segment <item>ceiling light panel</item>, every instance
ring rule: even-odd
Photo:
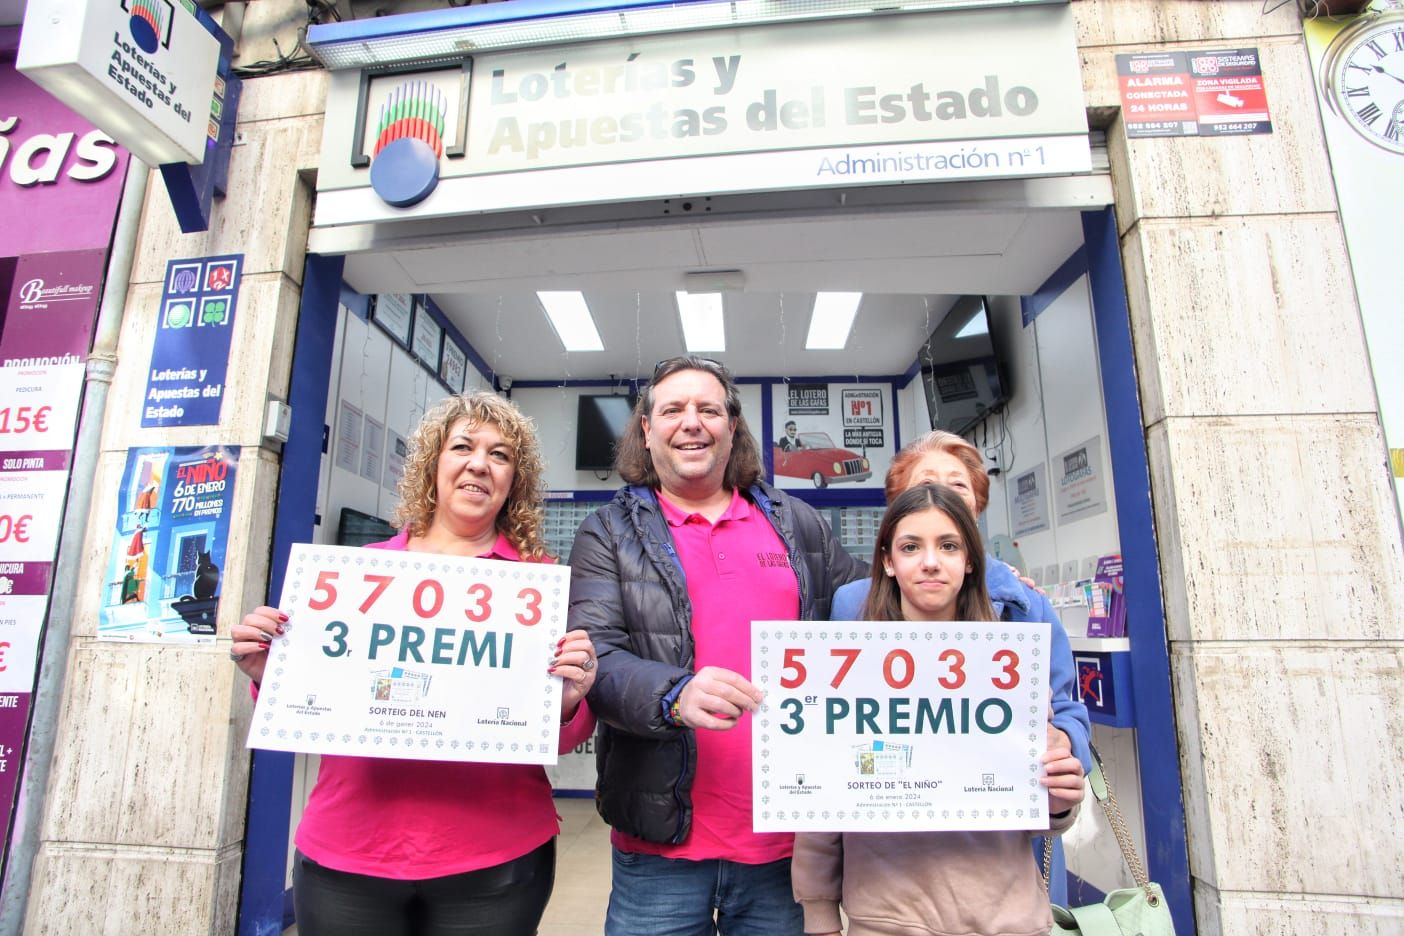
[[[596,325],[582,293],[578,291],[538,291],[537,296],[550,322],[566,351],[571,352],[603,351],[604,347]]]
[[[694,293],[679,291],[675,293],[687,351],[694,353],[719,353],[726,351],[722,294],[718,292]]]
[[[816,294],[813,312],[805,345],[806,350],[842,350],[846,345],[863,294],[859,292],[821,292]]]

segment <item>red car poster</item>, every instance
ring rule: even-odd
[[[769,445],[775,482],[780,488],[822,489],[837,485],[860,488],[880,488],[892,456],[895,440],[890,418],[892,412],[891,385],[787,382],[776,384],[771,394],[773,437]]]

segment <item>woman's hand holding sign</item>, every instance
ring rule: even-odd
[[[277,609],[265,606],[260,606],[247,614],[231,630],[232,641],[230,655],[240,670],[246,674],[256,685],[262,682],[267,660],[267,652],[273,638],[284,634],[288,616]]]
[[[1044,773],[1039,782],[1048,789],[1049,801],[1049,812],[1054,815],[1060,815],[1083,800],[1085,773],[1080,761],[1073,755],[1068,735],[1052,725],[1053,712],[1051,704],[1048,711],[1049,719],[1046,752],[1043,756]]]
[[[558,642],[555,655],[548,670],[551,674],[563,678],[561,720],[563,724],[570,722],[574,717],[579,706],[594,684],[596,673],[596,662],[593,644],[584,629],[571,630]]]

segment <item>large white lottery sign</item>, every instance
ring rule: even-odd
[[[753,733],[754,830],[759,831],[913,831],[1038,829],[1047,827],[1047,795],[1039,780],[1047,733],[1049,625],[988,622],[937,624],[902,622],[752,622],[752,675],[765,695]]]
[[[544,764],[556,763],[560,715],[560,679],[546,673],[556,642],[563,636],[570,570],[566,566],[460,558],[435,554],[340,547],[294,545],[280,606],[290,617],[285,636],[273,640],[248,741],[250,747],[273,750],[411,759]]]

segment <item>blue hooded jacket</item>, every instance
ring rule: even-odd
[[[1085,706],[1074,698],[1075,671],[1069,641],[1065,630],[1047,597],[1022,583],[1005,563],[986,554],[986,584],[995,614],[1001,620],[1016,622],[1048,622],[1051,626],[1052,641],[1050,683],[1050,697],[1053,710],[1053,725],[1068,735],[1074,755],[1082,762],[1085,770],[1091,769],[1090,738],[1090,720]],[[863,606],[868,596],[870,580],[865,578],[843,585],[834,593],[830,620],[861,620]]]

